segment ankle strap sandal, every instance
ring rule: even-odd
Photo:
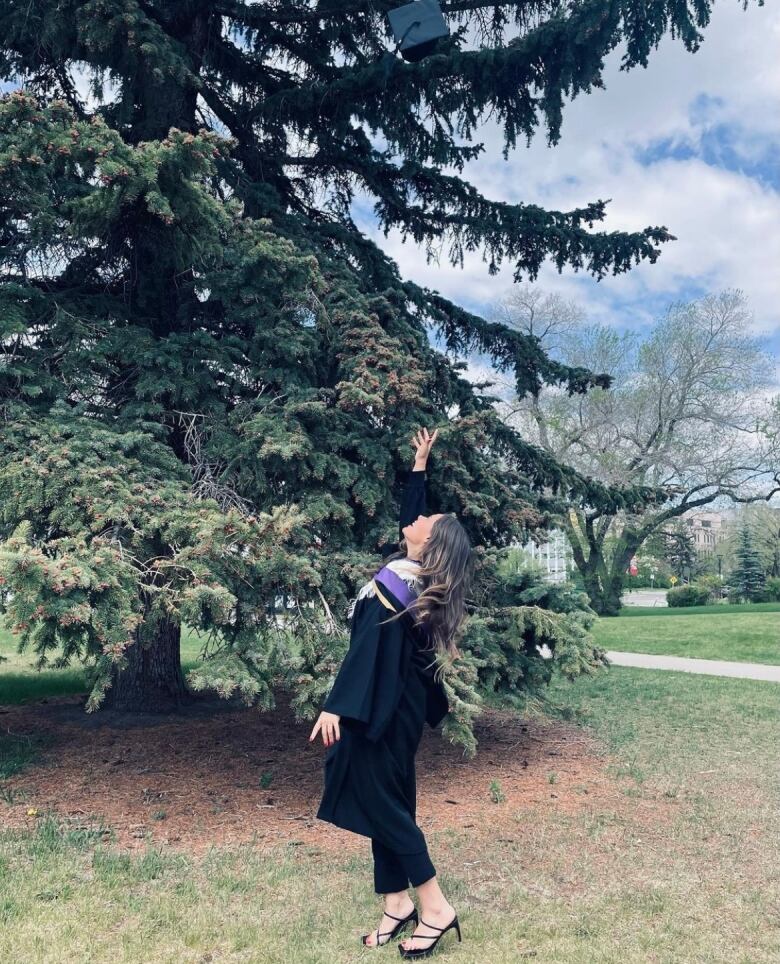
[[[419,923],[436,930],[440,930],[441,933],[435,937],[430,935],[411,935],[416,940],[432,940],[433,944],[426,948],[415,948],[409,949],[405,948],[399,944],[398,947],[399,952],[404,959],[414,959],[427,957],[432,954],[439,941],[447,931],[454,927],[457,932],[459,943],[462,939],[457,913],[452,921],[444,928],[428,924],[420,918]]]
[[[411,921],[417,922],[418,918],[418,911],[416,907],[407,917],[401,918],[384,911],[385,915],[399,922],[390,932],[377,932],[377,941],[376,945],[367,944],[367,939],[371,934],[362,935],[362,943],[366,946],[381,946],[387,943],[391,940]],[[387,936],[387,940],[383,941],[379,938]]]

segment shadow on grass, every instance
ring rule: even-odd
[[[40,734],[30,735],[9,733],[0,726],[0,782],[18,773],[35,761],[41,750],[49,746],[53,740],[46,734]]]
[[[0,705],[18,705],[51,697],[81,694],[86,694],[87,687],[84,669],[25,671],[7,671],[0,668]]]
[[[88,691],[86,672],[83,668],[74,668],[58,670],[46,669],[40,671],[30,670],[4,670],[0,663],[0,706],[18,705],[61,696],[86,695]],[[182,660],[182,670],[185,675],[199,663],[196,659]]]

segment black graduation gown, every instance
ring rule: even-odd
[[[432,653],[423,648],[423,640],[408,617],[380,626],[379,622],[392,614],[377,597],[371,594],[357,600],[352,616],[350,646],[322,709],[340,715],[340,739],[327,748],[324,763],[324,790],[316,816],[340,827],[381,841],[396,853],[416,853],[421,849],[421,833],[415,822],[416,790],[414,759],[425,721],[434,729],[449,710],[442,683],[433,680]],[[399,531],[426,512],[425,470],[408,472],[402,496]],[[383,586],[382,591],[397,610],[403,608],[397,598]]]

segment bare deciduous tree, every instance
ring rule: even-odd
[[[620,333],[603,324],[588,324],[578,306],[525,284],[495,306],[494,313],[522,332],[536,335],[548,353],[567,364],[613,375],[612,387],[577,396],[545,387],[537,394],[517,399],[509,382],[503,382],[503,400],[496,403],[506,421],[559,460],[603,482],[630,486],[643,484],[667,486],[670,495],[666,504],[650,506],[641,514],[612,516],[596,511],[571,511],[561,521],[594,608],[604,615],[618,612],[625,573],[631,558],[650,534],[692,509],[725,499],[744,503],[770,499],[780,488],[780,403],[770,397],[774,365],[750,331],[751,315],[744,294],[738,289],[711,294],[691,303],[673,303],[648,333]],[[609,531],[616,536],[613,553],[605,553],[605,539]]]

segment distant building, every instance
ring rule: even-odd
[[[703,558],[714,558],[716,546],[726,537],[729,525],[734,521],[734,510],[728,511],[696,511],[688,513],[683,517],[693,538],[694,546],[697,555]]]
[[[547,533],[548,539],[545,543],[538,545],[531,540],[518,546],[529,558],[540,566],[549,582],[560,583],[566,581],[569,571],[574,568],[572,549],[565,534],[562,530],[552,529]]]

